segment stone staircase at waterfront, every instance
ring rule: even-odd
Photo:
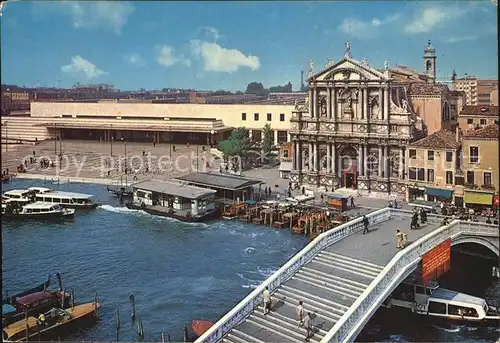
[[[328,248],[320,253],[310,262],[303,267],[289,280],[280,286],[272,295],[272,311],[267,315],[263,315],[263,305],[259,306],[244,322],[233,328],[223,341],[230,343],[255,342],[259,343],[270,342],[292,342],[299,343],[304,342],[306,331],[303,327],[299,328],[295,312],[295,308],[302,300],[305,311],[311,313],[314,334],[310,341],[315,343],[319,343],[327,333],[362,293],[371,282],[382,270],[384,266],[339,254]]]

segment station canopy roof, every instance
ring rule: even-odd
[[[132,188],[136,189],[143,190],[165,194],[179,197],[187,199],[198,199],[216,193],[216,191],[204,188],[197,187],[185,185],[178,182],[167,181],[159,180],[148,180],[139,182],[132,185]]]
[[[260,180],[247,178],[234,175],[230,175],[217,173],[193,173],[181,177],[177,177],[176,180],[184,181],[192,184],[200,186],[218,188],[216,189],[232,190],[232,191],[244,189],[256,185],[260,185],[266,182]]]

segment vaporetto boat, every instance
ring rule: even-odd
[[[73,209],[68,209],[58,204],[49,203],[45,202],[37,202],[31,203],[24,205],[20,211],[16,208],[13,209],[9,208],[9,203],[7,202],[2,204],[2,219],[32,219],[36,220],[43,219],[53,219],[57,218],[72,217],[76,211]]]

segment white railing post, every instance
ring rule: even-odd
[[[250,315],[255,308],[262,302],[262,294],[266,286],[271,292],[292,277],[298,269],[310,261],[321,251],[326,247],[350,235],[362,230],[362,218],[359,217],[321,234],[287,262],[278,270],[240,302],[200,337],[195,342],[213,343],[218,341],[234,327]],[[389,208],[384,208],[366,215],[372,226],[390,218],[391,213]]]

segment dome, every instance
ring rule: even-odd
[[[424,50],[425,54],[434,54],[435,52],[435,48],[431,45],[431,41],[429,39],[428,44]]]

